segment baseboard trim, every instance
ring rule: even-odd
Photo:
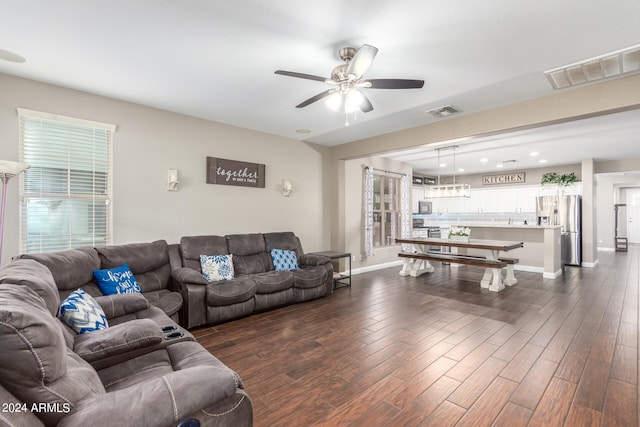
[[[556,279],[561,276],[562,276],[563,273],[562,270],[557,270],[557,271],[552,273],[550,272],[544,272],[543,274],[543,278],[550,279]]]
[[[582,262],[581,265],[582,267],[591,268],[595,268],[597,265],[599,261],[597,258],[594,262]]]
[[[384,269],[395,266],[402,267],[402,260],[397,260],[399,261],[394,261],[378,264],[356,268],[352,269],[351,274],[355,275],[364,273]]]

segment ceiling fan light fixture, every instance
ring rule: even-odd
[[[337,91],[327,97],[325,101],[325,104],[330,110],[335,111],[339,111],[342,105],[342,94],[338,91]]]
[[[361,110],[364,103],[364,95],[357,90],[351,89],[346,93],[345,98],[345,111],[348,113],[354,113],[359,110]]]

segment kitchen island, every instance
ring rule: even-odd
[[[562,275],[562,257],[560,241],[561,237],[561,226],[535,225],[491,224],[470,224],[463,226],[471,228],[471,237],[475,239],[516,240],[524,243],[524,247],[513,250],[510,255],[521,260],[515,269],[519,270],[541,272],[545,279],[554,279]]]
[[[562,275],[561,232],[561,226],[549,226],[502,224],[455,224],[455,226],[470,227],[472,238],[485,239],[519,241],[524,242],[524,247],[513,250],[510,255],[519,259],[519,263],[515,268],[519,270],[537,272],[541,272],[544,278],[554,279]],[[474,250],[469,250],[468,254],[474,254]]]

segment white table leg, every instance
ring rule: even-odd
[[[420,260],[408,258],[403,258],[403,266],[399,274],[401,276],[406,276],[417,277],[423,274],[432,272],[435,270],[428,260]],[[415,253],[425,253],[425,249],[423,245],[419,245],[413,244],[411,250]]]
[[[497,268],[486,268],[481,283],[481,288],[487,288],[491,291],[499,291],[505,288],[502,278],[501,273],[501,269]],[[499,251],[495,250],[489,250],[486,259],[491,260],[497,260],[499,256]]]
[[[508,286],[512,286],[516,284],[517,280],[514,274],[514,265],[512,264],[508,264],[506,268],[506,276],[504,280],[504,284]]]

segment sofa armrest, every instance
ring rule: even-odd
[[[191,268],[186,267],[182,267],[171,271],[172,278],[178,282],[183,289],[183,284],[189,283],[190,284],[196,284],[207,285],[208,283],[204,277],[197,271]]]
[[[148,300],[140,293],[129,293],[125,294],[118,294],[94,297],[103,310],[107,319],[118,317],[123,315],[137,312],[149,308],[150,305]]]
[[[197,366],[171,373],[118,390],[96,395],[78,402],[71,412],[58,423],[57,427],[68,426],[91,425],[97,426],[108,425],[118,426],[133,425],[140,427],[151,427],[177,425],[179,421],[193,414],[233,395],[239,387],[240,379],[229,370],[211,366]]]
[[[328,263],[332,260],[326,256],[311,254],[302,254],[300,257],[300,264],[307,266],[314,266],[323,265]]]
[[[139,350],[148,346],[150,351],[163,341],[164,337],[163,333],[159,325],[151,319],[137,319],[103,329],[79,335],[75,339],[73,351],[85,360],[90,363],[106,358]]]

